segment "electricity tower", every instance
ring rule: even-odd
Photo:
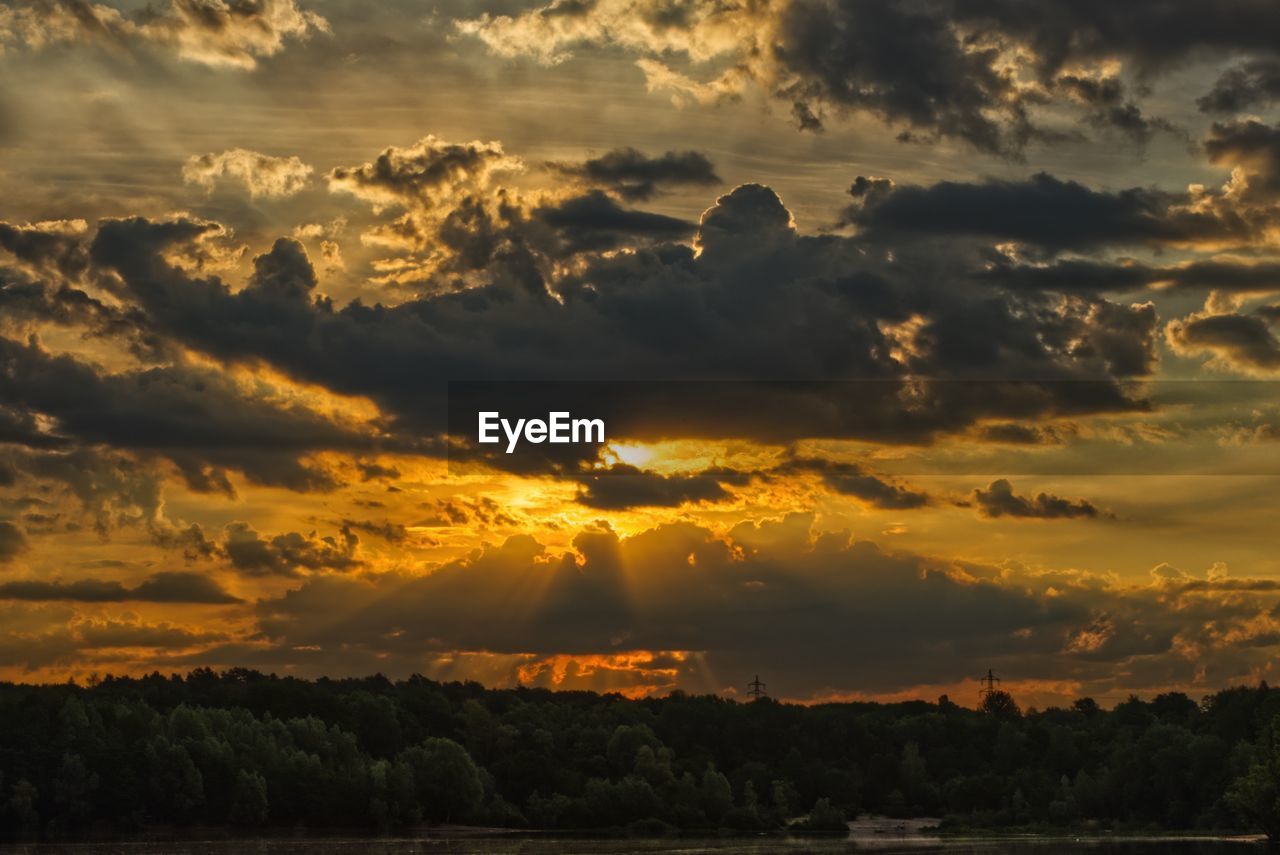
[[[754,700],[758,700],[762,697],[767,696],[766,688],[766,684],[760,681],[757,674],[752,682],[748,683],[748,693]]]
[[[979,680],[981,686],[979,694],[980,700],[984,700],[989,696],[998,691],[997,686],[1001,681],[997,676],[996,678],[990,668],[987,675]]]

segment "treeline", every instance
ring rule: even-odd
[[[1181,694],[1164,694],[1148,702],[1132,699],[1107,712],[1086,698],[1065,709],[1023,712],[1003,693],[976,712],[948,702],[848,703],[807,706],[683,695],[637,700],[611,695],[531,689],[487,690],[475,683],[438,683],[422,678],[303,681],[238,669],[219,674],[206,669],[182,677],[106,678],[90,686],[0,684],[0,834],[12,836],[112,835],[164,827],[335,828],[395,833],[429,823],[548,829],[625,829],[642,834],[682,829],[838,828],[857,813],[942,817],[954,827],[1080,827],[1238,830],[1266,826],[1278,809],[1276,782],[1280,774],[1271,723],[1280,712],[1280,689],[1230,688],[1197,702]]]

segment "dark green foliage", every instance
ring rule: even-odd
[[[230,823],[237,826],[248,827],[260,826],[265,822],[269,814],[265,779],[256,771],[242,769],[238,773],[228,817]]]
[[[466,822],[473,819],[483,800],[484,792],[479,771],[471,757],[462,746],[450,739],[433,737],[403,751],[398,758],[410,771],[414,785],[414,791],[424,819],[440,822]]]
[[[106,678],[91,687],[0,684],[0,835],[11,837],[128,833],[152,826],[262,828],[324,827],[394,834],[422,823],[570,829],[609,828],[656,834],[678,829],[836,829],[857,813],[942,817],[954,827],[1257,828],[1280,833],[1280,759],[1269,724],[1280,711],[1280,693],[1265,686],[1225,690],[1198,703],[1180,694],[1126,701],[1108,712],[1086,698],[1065,709],[1023,710],[1002,692],[977,712],[949,702],[857,703],[805,706],[684,695],[638,700],[612,695],[527,689],[487,690],[474,683],[438,683],[421,678],[301,681],[238,669],[223,673],[199,670],[185,677]]]
[[[1280,747],[1277,743],[1276,729],[1280,724],[1280,720],[1272,722],[1257,746],[1248,769],[1233,782],[1226,793],[1226,800],[1236,812],[1262,831],[1273,841],[1280,841]]]
[[[847,831],[847,821],[844,811],[832,805],[829,798],[819,798],[801,826],[804,830],[820,832],[827,831]]]

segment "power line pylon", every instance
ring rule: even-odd
[[[767,693],[765,690],[766,684],[760,681],[757,674],[752,682],[748,683],[748,693],[754,700],[758,700],[762,697],[766,697]]]
[[[984,700],[989,696],[997,691],[997,685],[1001,683],[1000,679],[994,675],[990,668],[987,675],[980,679],[980,687],[979,695],[980,701]]]

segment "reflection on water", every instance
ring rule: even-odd
[[[948,855],[1037,855],[1087,853],[1095,855],[1240,855],[1264,851],[1258,842],[1244,839],[1180,838],[1109,839],[1087,838],[1044,838],[943,840],[936,838],[859,835],[846,838],[803,838],[779,837],[698,839],[682,838],[605,840],[543,837],[376,839],[319,839],[313,838],[253,840],[17,845],[4,851],[29,855],[242,855],[449,855],[775,855],[852,855],[857,852],[898,853],[944,852]]]

